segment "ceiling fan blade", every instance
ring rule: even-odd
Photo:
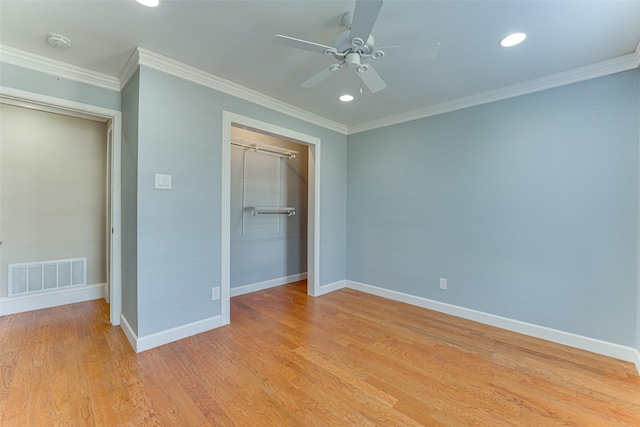
[[[372,64],[367,64],[367,71],[359,74],[360,78],[372,93],[376,93],[386,88],[387,86],[386,84],[375,70],[371,65]]]
[[[323,53],[328,49],[334,49],[329,46],[327,46],[311,42],[290,37],[282,35],[276,35],[271,39],[274,44],[300,49],[314,52]]]
[[[358,0],[354,10],[349,39],[359,38],[365,43],[367,42],[378,16],[384,0]]]
[[[406,45],[382,47],[377,49],[384,51],[384,58],[393,61],[397,60],[399,61],[407,59],[408,60],[425,60],[434,59],[438,55],[440,48],[440,42],[427,42],[425,43]]]
[[[336,64],[332,64],[332,65],[322,70],[305,81],[299,85],[304,88],[310,88],[314,87],[320,83],[325,80],[342,67],[341,63],[338,67]]]

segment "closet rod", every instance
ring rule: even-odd
[[[287,153],[279,152],[261,148],[259,148],[256,146],[247,145],[241,144],[233,141],[232,140],[231,145],[233,145],[250,149],[256,152],[263,152],[276,155],[290,159],[293,159],[297,156],[291,152]]]
[[[294,216],[296,215],[295,211],[281,211],[277,212],[273,211],[264,211],[266,212],[260,211],[252,211],[252,215],[254,216],[263,215],[267,214],[267,215],[271,214],[280,215]]]
[[[254,216],[266,214],[285,214],[288,216],[292,216],[296,215],[295,207],[245,207],[244,209],[249,212]]]

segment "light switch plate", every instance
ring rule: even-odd
[[[165,174],[155,174],[155,188],[158,189],[170,190],[172,188],[171,181],[171,175]]]

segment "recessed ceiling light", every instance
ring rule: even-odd
[[[518,33],[513,33],[506,36],[502,39],[500,41],[500,45],[503,47],[511,47],[517,45],[521,43],[525,40],[527,36],[526,34],[521,32],[516,32]]]
[[[145,6],[150,7],[155,7],[159,5],[159,0],[135,0],[139,3]]]
[[[349,102],[353,100],[355,98],[351,95],[345,94],[346,95],[341,95],[339,98],[340,101],[345,102]]]

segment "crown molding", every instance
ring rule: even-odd
[[[640,64],[640,43],[634,53],[610,60],[548,76],[465,97],[402,113],[396,114],[372,121],[348,127],[348,135],[424,118],[503,100],[588,80],[638,68]]]
[[[640,68],[640,42],[634,52],[621,57],[557,74],[461,98],[351,126],[347,126],[286,103],[235,83],[142,48],[136,48],[118,78],[26,52],[0,44],[0,61],[33,70],[92,85],[115,91],[121,91],[135,73],[141,64],[189,81],[208,87],[340,133],[348,135],[402,123],[524,95],[633,69]]]
[[[640,66],[640,42],[639,42],[634,53],[629,56],[635,57],[635,68],[639,68]]]
[[[138,49],[136,48],[133,52],[126,64],[119,77],[120,89],[121,91],[133,76],[139,67],[139,58]]]
[[[122,77],[129,79],[137,69],[130,64],[137,59],[137,63],[198,84],[274,110],[342,134],[347,134],[347,126],[286,103],[230,81],[177,61],[142,48],[138,48],[125,68]]]
[[[96,86],[106,89],[116,91],[120,91],[120,83],[118,78],[94,71],[72,65],[52,59],[33,54],[3,45],[0,45],[0,61],[25,68],[71,80]]]

